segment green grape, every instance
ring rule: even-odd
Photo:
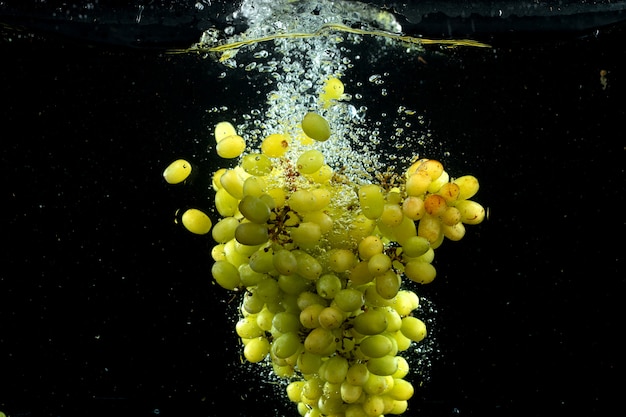
[[[391,340],[387,337],[381,334],[365,337],[360,343],[360,349],[363,354],[370,358],[379,358],[383,357],[387,355],[391,352],[393,346]]]
[[[271,349],[273,354],[277,357],[282,359],[287,358],[293,355],[297,352],[301,345],[300,339],[297,333],[293,332],[289,332],[281,335],[273,341]]]
[[[263,337],[257,337],[249,340],[244,348],[244,356],[249,362],[253,363],[257,363],[261,361],[269,354],[270,348],[270,344],[267,338]]]
[[[228,169],[220,178],[220,182],[222,186],[229,194],[237,199],[241,199],[243,196],[243,180],[239,174],[236,169]]]
[[[242,306],[245,311],[250,314],[256,314],[262,311],[265,305],[265,301],[259,296],[254,292],[249,292],[245,294],[244,299],[242,303]]]
[[[263,176],[267,175],[271,172],[273,168],[271,160],[265,155],[258,153],[252,153],[254,154],[249,154],[243,157],[240,163],[240,165],[248,174],[256,176]]]
[[[264,190],[267,188],[265,181],[260,177],[254,176],[250,176],[244,180],[243,185],[243,197],[248,196],[252,196],[260,198],[264,194]],[[273,206],[273,201],[270,205]],[[262,200],[267,203],[266,200]],[[269,203],[267,207],[270,207]]]
[[[369,271],[373,276],[377,276],[383,274],[389,270],[391,266],[391,260],[389,256],[383,253],[379,253],[374,255],[369,259],[368,263],[368,267]]]
[[[241,285],[245,287],[249,287],[257,285],[263,279],[267,278],[266,274],[254,271],[251,267],[249,263],[243,263],[238,268],[241,280]]]
[[[357,385],[353,385],[345,381],[341,385],[340,392],[342,401],[348,404],[351,404],[357,402],[361,396],[363,392],[362,386]]]
[[[460,177],[453,180],[454,184],[458,185],[459,190],[458,200],[466,200],[474,196],[478,192],[479,188],[479,183],[476,177],[469,175],[464,176]]]
[[[414,388],[411,383],[403,379],[394,378],[394,387],[386,394],[395,400],[400,401],[404,401],[408,400],[413,396],[414,392]]]
[[[265,224],[249,223],[242,223],[237,226],[235,233],[235,239],[242,244],[251,246],[258,245],[262,244],[267,242],[269,238],[268,229]]]
[[[387,307],[392,304],[392,300],[385,299],[377,291],[375,283],[373,283],[363,288],[364,292],[365,304],[369,306],[378,307]]]
[[[300,313],[299,320],[303,327],[310,329],[317,328],[321,326],[319,319],[320,314],[326,307],[320,304],[311,304],[304,308]]]
[[[269,248],[263,248],[258,250],[250,256],[249,263],[251,269],[256,272],[261,273],[267,273],[271,272],[275,270],[273,262],[273,258],[274,254]]]
[[[319,211],[324,209],[330,204],[332,196],[331,192],[328,188],[324,187],[319,188],[311,189],[311,193],[315,196],[316,202],[315,206],[311,208],[314,211]]]
[[[184,181],[188,178],[192,171],[192,165],[187,161],[183,159],[178,159],[170,164],[164,171],[163,176],[167,183],[172,184],[178,184]]]
[[[352,288],[345,288],[347,289],[342,289],[335,294],[334,302],[338,308],[339,308],[344,312],[349,313],[355,311],[359,309],[363,306],[364,300],[362,292],[356,289]]]
[[[296,166],[299,172],[303,174],[313,174],[321,168],[324,163],[324,155],[320,151],[312,149],[304,152],[298,157]]]
[[[316,402],[322,395],[324,382],[321,378],[317,377],[312,378],[307,380],[304,385],[302,389],[302,395],[303,399],[307,399],[312,400]]]
[[[294,332],[294,333],[299,331],[301,326],[299,318],[296,314],[291,313],[287,312],[279,312],[274,315],[272,322],[272,326],[280,332],[283,333]]]
[[[375,280],[376,290],[377,292],[383,299],[390,300],[394,298],[398,292],[401,284],[401,277],[392,270],[387,270],[386,272],[380,275],[376,276]]]
[[[425,237],[421,236],[412,236],[406,240],[402,246],[403,254],[409,257],[417,257],[422,255],[427,252],[430,247],[430,243]]]
[[[321,327],[328,329],[335,329],[340,327],[343,322],[345,317],[343,312],[337,308],[330,306],[325,308],[319,312],[318,319]]]
[[[409,373],[410,369],[409,365],[407,361],[404,357],[400,356],[398,356],[398,370],[391,376],[395,379],[401,379],[405,377]]]
[[[238,219],[231,217],[225,217],[216,223],[212,230],[212,236],[214,240],[218,243],[225,243],[233,239],[235,235],[235,230],[239,223]]]
[[[396,309],[396,302],[400,295],[401,291],[399,291],[397,296],[392,300],[392,304],[393,308],[385,308],[385,313],[387,321],[387,326],[386,331],[391,333],[400,330],[401,326],[401,316]]]
[[[425,338],[427,334],[427,330],[425,325],[422,321],[415,317],[410,316],[402,318],[402,326],[401,331],[403,335],[415,342],[419,342]]]
[[[461,200],[456,203],[456,208],[460,211],[461,217],[461,221],[466,224],[475,225],[481,223],[484,219],[485,215],[485,211],[483,207],[479,203],[469,200]]]
[[[215,206],[219,214],[223,217],[230,217],[235,215],[238,211],[238,204],[239,200],[231,195],[226,189],[222,188],[216,191],[215,200]]]
[[[366,383],[370,376],[369,371],[364,363],[358,363],[358,362],[350,365],[346,375],[346,382],[352,385],[362,386]]]
[[[300,310],[304,310],[307,306],[318,304],[324,306],[328,306],[328,301],[317,294],[309,291],[305,291],[298,295],[297,301],[297,305]]]
[[[383,414],[385,409],[385,404],[384,400],[381,396],[375,395],[371,395],[366,397],[366,398],[362,405],[363,409],[367,416],[377,417]]]
[[[224,246],[224,253],[226,260],[238,268],[242,265],[248,262],[248,257],[244,255],[237,250],[236,243],[238,243],[234,239],[227,242]]]
[[[349,278],[353,285],[357,286],[365,284],[370,282],[374,279],[374,275],[370,273],[367,261],[363,261],[358,263],[354,266],[350,272]]]
[[[398,368],[398,364],[397,357],[388,355],[383,357],[375,358],[370,358],[367,363],[367,367],[371,374],[382,376],[389,376],[394,374]]]
[[[333,224],[333,219],[327,214],[322,211],[314,211],[310,212],[303,213],[302,219],[303,221],[318,224],[320,228],[321,233],[324,234],[332,230]]]
[[[307,176],[311,180],[318,184],[327,184],[332,178],[334,174],[333,169],[328,165],[322,165],[319,170]]]
[[[291,209],[299,213],[303,213],[311,211],[316,211],[312,209],[317,205],[316,198],[314,194],[307,190],[297,190],[289,196],[288,203]]]
[[[335,336],[331,330],[319,327],[312,330],[307,336],[304,342],[305,351],[322,356],[328,356],[336,351],[336,345]]]
[[[326,299],[331,299],[335,298],[336,294],[342,289],[342,282],[336,275],[332,274],[323,274],[316,282],[316,289],[318,294],[322,297]]]
[[[234,265],[227,261],[216,261],[212,266],[212,275],[216,282],[221,286],[226,289],[231,290],[238,288],[241,282],[240,279],[239,272]]]
[[[272,328],[273,318],[275,314],[268,309],[264,308],[257,314],[256,319],[257,325],[263,330],[269,332]]]
[[[324,141],[328,140],[331,135],[330,127],[327,121],[323,117],[316,113],[312,112],[308,112],[304,117],[302,121],[302,129],[307,136],[317,141]]]
[[[385,331],[387,326],[387,320],[384,311],[376,309],[369,309],[355,317],[353,321],[353,328],[359,333],[363,335],[373,335],[381,333]]]
[[[253,223],[262,224],[266,223],[268,219],[269,220],[271,212],[268,206],[260,198],[250,195],[246,195],[240,202],[238,206],[240,213]]]
[[[297,403],[301,401],[302,392],[305,382],[306,381],[291,381],[286,388],[286,392],[288,397],[290,401]]]
[[[361,259],[366,261],[370,259],[374,255],[382,253],[384,247],[382,241],[378,237],[374,236],[367,236],[359,242],[358,248],[358,252]]]
[[[266,278],[257,284],[255,293],[256,293],[267,303],[275,302],[280,301],[282,296],[282,292],[279,287],[277,281],[271,278]]]
[[[401,331],[396,331],[396,332],[392,334],[392,335],[396,341],[397,347],[398,347],[398,351],[405,351],[411,346],[412,340],[403,335]]]
[[[400,205],[396,204],[385,204],[381,215],[379,221],[385,225],[389,227],[395,227],[401,224],[404,214]]]
[[[328,266],[331,271],[339,273],[348,271],[355,265],[356,261],[355,255],[351,250],[343,249],[333,249],[329,252],[328,261]]]
[[[392,389],[394,381],[392,376],[383,376],[374,374],[370,372],[367,381],[363,384],[363,388],[366,393],[370,395],[381,395],[387,392]]]
[[[397,295],[393,301],[392,306],[399,316],[405,316],[409,315],[412,311],[419,307],[419,299],[417,295],[413,292],[408,290],[400,290]]]
[[[394,227],[389,227],[381,223],[378,223],[378,227],[382,235],[389,240],[394,241],[401,245],[409,238],[417,235],[416,227],[415,226],[415,222],[409,218],[405,216],[402,221],[401,225]]]
[[[429,263],[417,260],[413,260],[408,262],[405,266],[404,273],[408,278],[415,282],[422,284],[426,284],[431,282],[435,279],[436,275],[436,268]]]
[[[297,269],[297,260],[294,254],[290,251],[283,249],[274,252],[273,263],[275,268],[280,274],[289,275],[293,274]]]
[[[285,293],[290,295],[297,296],[307,290],[311,287],[311,281],[304,278],[296,274],[292,275],[280,275],[278,278],[278,283],[281,290]],[[296,303],[295,308],[298,308]]]
[[[362,212],[368,219],[378,219],[383,213],[385,203],[385,199],[382,188],[380,186],[373,184],[368,184],[360,187],[358,191],[358,196]]]
[[[319,224],[308,222],[301,222],[298,226],[290,229],[290,236],[294,243],[301,246],[304,245],[309,245],[317,243],[321,238],[322,234],[321,229]]]
[[[347,360],[343,357],[335,355],[329,358],[325,363],[325,371],[323,376],[323,380],[324,379],[332,384],[341,384],[345,379],[349,368],[349,364]]]
[[[305,252],[297,250],[299,251],[292,251],[296,257],[298,264],[297,269],[297,273],[301,276],[305,278],[310,280],[314,280],[318,278],[322,271],[322,267],[318,260],[313,257]]]
[[[322,363],[322,359],[321,356],[306,351],[302,351],[299,356],[297,362],[297,366],[299,370],[302,374],[307,375],[318,373],[318,371]]]
[[[405,400],[401,401],[398,400],[393,402],[392,408],[388,411],[388,414],[395,415],[400,415],[405,414],[408,408],[408,401]]]
[[[262,329],[258,326],[254,317],[248,316],[240,319],[236,324],[235,328],[237,335],[243,339],[251,339],[263,336],[264,334]]]

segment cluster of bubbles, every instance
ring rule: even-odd
[[[213,173],[214,203],[219,219],[214,225],[209,215],[197,209],[189,209],[179,216],[184,227],[194,234],[211,234],[214,242],[212,274],[217,285],[241,295],[238,320],[234,328],[242,343],[243,357],[249,362],[271,367],[275,375],[286,380],[286,394],[302,416],[373,417],[404,414],[415,389],[408,377],[411,363],[404,355],[427,337],[427,326],[420,317],[420,299],[413,289],[435,280],[434,252],[446,239],[458,241],[465,235],[466,226],[480,223],[486,214],[482,206],[471,199],[479,189],[478,179],[468,174],[453,179],[438,160],[416,157],[399,173],[381,164],[364,118],[356,116],[341,78],[351,64],[339,46],[347,37],[336,35],[319,37],[276,37],[271,76],[273,89],[268,96],[268,107],[256,119],[235,125],[227,120],[216,123],[213,130],[217,155],[233,163]],[[164,179],[171,184],[183,183],[193,168],[189,162],[179,158],[164,170]],[[222,61],[232,66],[236,51],[230,50]],[[260,14],[269,13],[266,2],[255,3]],[[318,8],[311,16],[323,15]],[[266,36],[266,30],[254,36]]]

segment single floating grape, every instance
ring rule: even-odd
[[[183,214],[181,218],[182,223],[185,228],[192,233],[196,234],[201,235],[207,234],[211,229],[212,223],[209,217],[202,211],[197,209],[192,208],[186,210]]]
[[[323,142],[329,139],[331,135],[330,127],[327,121],[323,117],[316,113],[312,112],[308,112],[304,117],[302,121],[302,129],[306,135],[314,140]]]
[[[192,165],[187,161],[183,159],[178,159],[170,164],[163,172],[163,176],[166,182],[170,184],[178,184],[184,181],[188,178],[192,171]]]

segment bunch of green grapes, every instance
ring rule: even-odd
[[[485,212],[480,204],[469,200],[478,190],[478,181],[471,175],[451,180],[439,161],[427,159],[418,160],[399,177],[380,177],[380,184],[357,184],[327,164],[323,153],[313,145],[332,137],[330,126],[321,115],[312,112],[302,116],[301,135],[271,134],[264,139],[259,150],[242,156],[246,143],[229,122],[221,122],[214,128],[218,154],[226,158],[239,158],[237,167],[218,170],[213,177],[216,210],[222,218],[211,228],[214,241],[212,276],[222,288],[243,293],[236,330],[243,344],[243,356],[251,363],[269,363],[278,377],[288,378],[287,395],[302,416],[376,417],[387,414],[398,415],[406,411],[415,389],[407,379],[409,365],[402,355],[412,344],[421,342],[427,335],[426,324],[414,315],[419,306],[419,297],[401,284],[404,277],[423,285],[435,279],[434,251],[445,239],[460,240],[465,232],[465,225],[481,223]],[[193,233],[208,233],[212,225],[207,215],[195,209],[182,215],[182,224]],[[181,172],[185,164],[177,160],[163,173],[169,183],[182,182],[189,172]],[[325,104],[344,91],[334,78],[322,95]]]

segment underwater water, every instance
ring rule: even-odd
[[[2,101],[3,236],[7,245],[2,253],[0,324],[0,410],[9,415],[218,415],[265,416],[297,415],[272,373],[241,362],[241,347],[233,328],[238,309],[231,294],[211,282],[211,237],[191,235],[174,221],[176,210],[193,205],[212,211],[211,174],[224,163],[216,156],[212,127],[225,118],[253,127],[256,114],[266,106],[266,74],[256,69],[230,69],[198,54],[169,54],[162,50],[128,48],[6,29],[0,42],[3,59],[1,75]],[[446,48],[435,45],[408,54],[383,48],[376,38],[349,45],[352,66],[342,78],[356,108],[367,106],[367,116],[383,138],[375,153],[386,166],[407,161],[388,157],[403,152],[441,160],[450,172],[475,175],[482,182],[476,200],[489,210],[488,220],[470,228],[461,242],[446,242],[436,251],[437,280],[416,290],[428,302],[432,337],[410,405],[407,416],[496,415],[605,415],[617,405],[619,304],[624,282],[623,247],[619,239],[623,232],[624,141],[620,133],[624,114],[624,28],[610,27],[578,37],[493,40],[493,48]],[[197,172],[185,186],[171,187],[162,180],[163,168],[179,156],[192,160]]]

